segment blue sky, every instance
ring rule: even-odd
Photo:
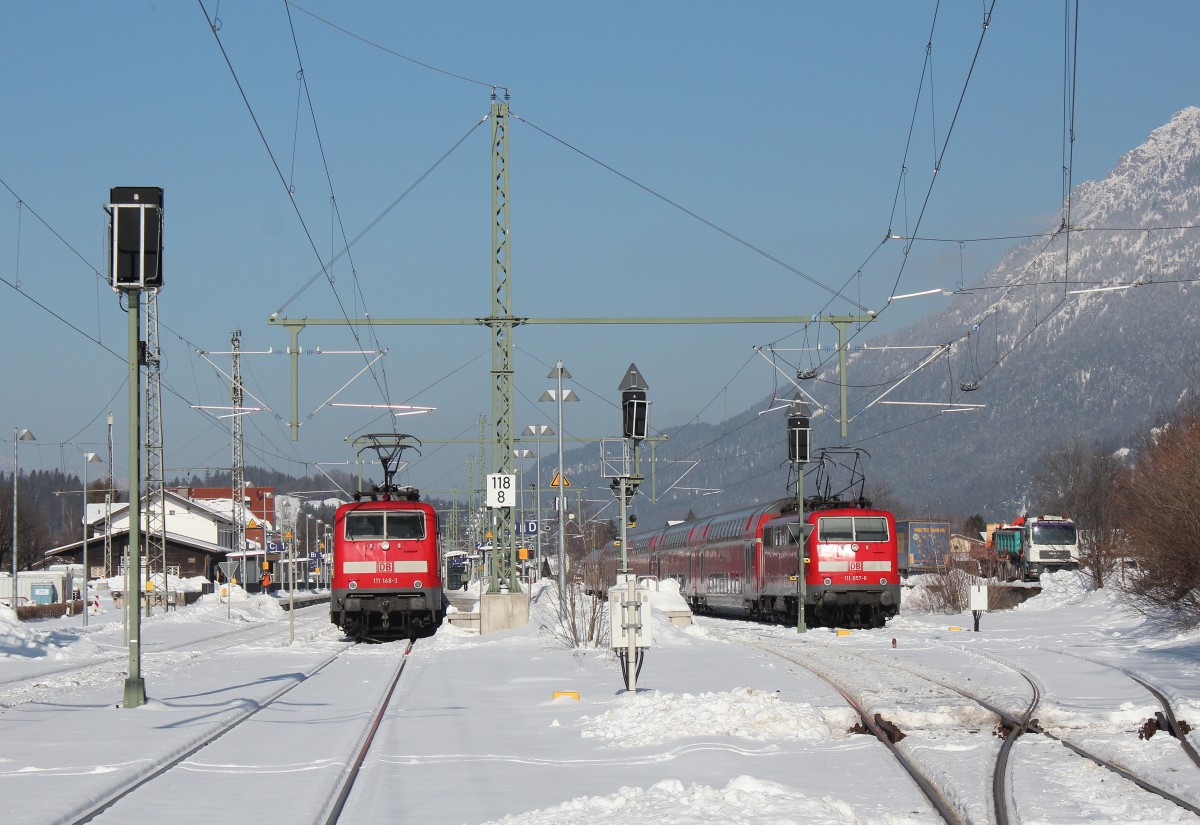
[[[422,67],[332,28],[284,2],[10,3],[0,43],[0,71],[8,81],[0,105],[0,200],[0,343],[7,354],[0,423],[33,429],[40,442],[21,448],[22,468],[80,467],[68,440],[96,450],[110,403],[117,420],[117,476],[124,476],[125,366],[126,336],[125,315],[105,282],[105,204],[110,186],[162,185],[166,200],[165,288],[159,300],[169,390],[164,405],[168,473],[229,464],[228,433],[190,405],[228,404],[228,383],[194,349],[226,351],[235,328],[246,351],[283,350],[289,339],[268,316],[331,318],[369,314],[375,318],[478,317],[490,313],[490,123],[491,84],[511,93],[512,300],[516,316],[804,316],[882,308],[891,294],[974,282],[998,260],[1008,243],[914,244],[904,266],[902,240],[879,245],[888,230],[908,235],[922,209],[936,157],[943,160],[919,227],[921,237],[980,238],[1041,232],[1059,220],[1064,175],[1064,6],[1045,2],[998,2],[974,64],[987,2],[942,3],[924,2],[802,3],[413,3],[304,1],[299,6],[375,44],[443,71]],[[567,436],[615,436],[617,388],[630,361],[647,377],[657,427],[723,419],[770,394],[775,378],[752,348],[780,340],[797,347],[804,332],[788,326],[598,327],[524,327],[516,330],[516,426],[552,421],[553,406],[537,403],[556,358],[564,361],[584,402],[567,407]],[[1098,178],[1178,110],[1196,103],[1198,4],[1083,2],[1075,77],[1073,183]],[[475,437],[478,417],[489,412],[489,332],[467,326],[381,328],[388,401],[437,406],[433,415],[400,419],[400,428],[431,442],[408,480],[428,489],[465,488],[467,446],[435,446],[437,440]],[[269,413],[246,419],[247,461],[294,473],[354,457],[343,438],[392,426],[366,412],[338,408],[307,419],[295,444]],[[301,418],[364,366],[361,357],[328,355],[301,359]],[[245,357],[242,368],[249,388],[286,418],[288,363],[278,354]],[[882,333],[940,308],[939,297],[897,302],[874,326]],[[358,346],[344,328],[308,328],[301,346],[344,351]],[[351,253],[302,290],[328,260],[428,171],[429,175],[354,245]],[[383,404],[379,386],[361,377],[338,401]],[[282,174],[280,178],[221,52],[223,46]],[[219,47],[203,13],[220,17]],[[342,223],[333,221],[327,164]],[[313,109],[300,96],[300,63]]]

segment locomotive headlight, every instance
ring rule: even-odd
[[[386,541],[382,541],[380,545],[382,550],[386,551],[390,549],[390,542]]]
[[[355,580],[351,580],[348,586],[350,590],[353,590],[357,588],[358,584]]]
[[[833,583],[832,582],[830,578],[824,578],[823,582],[825,586],[829,586]]]
[[[881,586],[882,585],[887,585],[887,579],[885,578],[881,578],[879,582]]]
[[[418,589],[422,588],[422,581],[418,579],[414,581],[414,587]]]

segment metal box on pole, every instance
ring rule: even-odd
[[[110,202],[106,207],[111,214],[110,249],[110,282],[114,289],[157,289],[163,285],[162,255],[163,189],[159,187],[112,187],[110,191]]]

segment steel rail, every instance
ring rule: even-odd
[[[1011,784],[1008,779],[1009,775],[1009,758],[1016,739],[1029,729],[1030,722],[1040,700],[1040,691],[1035,681],[1022,674],[1030,686],[1032,693],[1031,701],[1018,723],[1010,728],[1010,734],[1005,737],[997,755],[992,784],[994,812],[998,825],[1007,825],[1010,821],[1010,796]]]
[[[1199,816],[1200,807],[1140,777],[1121,765],[1096,755],[1065,738],[1049,733],[1031,722],[1032,714],[1040,700],[1041,692],[1032,676],[1020,668],[997,657],[954,645],[947,645],[1013,670],[1029,683],[1034,692],[1034,698],[1020,719],[961,688],[916,671],[898,663],[880,659],[857,651],[838,649],[839,653],[900,670],[954,692],[994,713],[1012,726],[1013,734],[1004,739],[1009,751],[1017,736],[1027,731],[1043,735],[1071,750],[1080,756],[1124,778],[1144,790]],[[1008,786],[1006,778],[1008,755],[1004,754],[1004,766],[998,756],[996,769],[993,774],[993,796],[998,823],[1008,822]],[[836,688],[839,693],[846,694],[831,679],[803,662],[767,645],[751,642],[754,646],[800,665]],[[1155,691],[1136,677],[1119,668],[1114,668],[1148,688],[1153,695]],[[1048,650],[1048,652],[1072,655],[1061,651]],[[1087,661],[1091,660],[1081,656],[1076,657]],[[1113,667],[1101,662],[1092,663]]]
[[[334,661],[354,645],[349,645],[332,655],[291,683],[275,691],[254,707],[239,714],[225,723],[214,733],[180,755],[119,786],[102,798],[82,814],[69,820],[72,825],[82,825],[91,821],[117,803],[210,745],[297,687],[303,684]]]
[[[1176,738],[1184,752],[1195,765],[1200,769],[1200,754],[1180,729],[1180,725],[1168,698],[1145,678],[1123,667],[1074,652],[1033,644],[1032,649],[1075,658],[1103,667],[1115,670],[1136,682],[1151,694],[1162,706],[1164,715],[1172,730],[1180,735],[1170,734]]]
[[[20,676],[5,680],[0,680],[0,692],[28,682],[37,682],[48,677],[97,669],[116,663],[122,665],[122,672],[127,661],[127,650],[118,650],[103,654],[97,659],[81,664],[66,665],[41,671],[35,674]],[[151,649],[144,647],[144,655],[153,656],[194,646],[198,648],[205,644],[238,635],[268,628],[267,624],[257,624],[251,626]],[[0,713],[26,703],[22,702],[6,703],[0,698]]]
[[[1096,755],[1065,738],[1058,736],[1038,727],[1028,727],[1031,731],[1038,733],[1066,747],[1082,757],[1128,780],[1144,790],[1195,814],[1200,816],[1200,807],[1140,777],[1121,765]],[[1032,683],[1032,677],[1022,669],[994,655],[953,645],[947,645],[963,652],[972,654],[1015,671]],[[1157,693],[1141,680],[1120,668],[1071,653],[1034,646],[1034,648],[1047,652],[1070,656],[1116,670],[1146,688],[1154,695]],[[957,692],[970,698],[969,694],[961,689],[951,687]],[[1190,743],[1186,744],[1185,753],[1190,749]],[[1168,706],[1163,696],[1164,706]]]
[[[340,781],[341,787],[333,805],[328,809],[323,821],[327,825],[337,823],[342,813],[366,756],[373,742],[400,678],[408,662],[408,656],[414,645],[414,641],[410,640],[397,668],[383,697],[376,710],[372,723],[367,730],[360,744],[356,757],[343,774]]]
[[[1167,697],[1151,684],[1137,676],[1122,670],[1130,678],[1137,682],[1159,701],[1163,709],[1164,714],[1172,729],[1180,734],[1176,737],[1184,752],[1196,766],[1200,768],[1200,755],[1182,730]]]
[[[899,750],[879,724],[875,720],[848,691],[829,676],[815,669],[803,660],[776,648],[756,642],[751,642],[754,647],[778,656],[803,668],[836,690],[860,717],[863,723],[888,749],[891,754],[923,793],[940,817],[949,825],[966,825],[966,821],[944,797],[937,788],[906,755]]]

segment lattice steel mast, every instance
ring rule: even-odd
[[[166,550],[164,446],[161,405],[161,351],[159,346],[157,297],[159,289],[152,289],[144,291],[146,319],[145,337],[146,399],[145,445],[146,455],[145,487],[147,500],[145,545],[148,572],[152,582],[157,571],[163,575],[162,604],[165,610],[169,589],[167,575]],[[156,601],[159,597],[157,592],[150,597]]]
[[[491,113],[492,119],[492,313],[485,321],[492,331],[492,416],[494,436],[492,447],[492,472],[507,475],[514,474],[514,429],[512,409],[512,333],[516,322],[511,313],[509,162],[507,129],[508,121],[508,94],[506,90],[504,100],[498,100],[493,91]],[[493,510],[493,554],[502,567],[490,584],[489,592],[498,592],[503,581],[510,592],[517,592],[518,587],[513,508],[501,507]]]
[[[235,330],[231,338],[232,363],[231,376],[231,399],[232,413],[231,422],[232,444],[231,481],[232,513],[234,533],[234,552],[241,555],[242,562],[241,569],[243,579],[242,586],[247,587],[249,574],[245,564],[246,528],[244,460],[243,451],[242,410],[244,395],[240,372],[240,330]],[[232,588],[230,588],[230,600],[232,600]]]

